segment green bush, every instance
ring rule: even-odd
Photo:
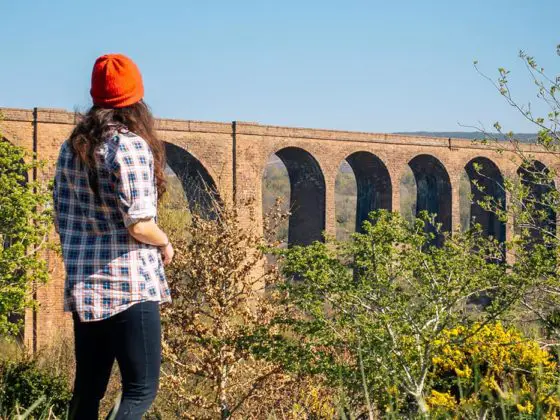
[[[55,416],[63,416],[72,395],[70,386],[64,377],[52,373],[39,367],[36,361],[29,359],[22,359],[15,361],[0,361],[0,413],[14,413],[17,407],[28,408],[41,398],[45,398],[43,402],[35,409],[34,413],[46,411],[50,409]]]
[[[16,336],[20,330],[22,317],[26,309],[33,306],[30,290],[33,282],[47,282],[48,272],[46,262],[41,253],[47,243],[46,239],[51,229],[52,216],[49,204],[51,196],[45,183],[28,181],[27,176],[30,171],[40,169],[42,163],[32,161],[32,157],[21,147],[17,147],[2,138],[2,133],[0,133],[0,334]]]
[[[487,291],[502,290],[504,284],[512,284],[505,266],[493,263],[501,253],[499,244],[486,238],[479,229],[448,236],[441,247],[431,245],[435,235],[426,229],[426,224],[434,226],[433,217],[424,214],[411,225],[400,214],[383,210],[372,212],[363,225],[363,233],[355,233],[348,242],[316,242],[306,247],[295,246],[275,252],[280,255],[281,269],[288,281],[281,285],[288,308],[275,321],[283,334],[272,342],[270,352],[266,347],[266,336],[258,337],[255,351],[280,363],[287,369],[306,375],[323,374],[333,388],[342,388],[349,401],[346,405],[350,412],[372,418],[375,410],[387,411],[398,417],[427,416],[430,408],[426,400],[429,390],[433,363],[432,358],[446,330],[469,324],[476,320],[482,323],[488,322],[508,310],[514,297],[511,288],[493,299],[500,312],[494,311],[493,307],[477,312],[470,308],[469,299]]]

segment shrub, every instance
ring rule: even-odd
[[[431,375],[434,384],[427,401],[432,411],[446,414],[453,413],[461,417],[474,417],[476,413],[508,418],[531,415],[537,418],[557,418],[560,413],[560,400],[557,387],[558,379],[557,364],[549,352],[540,348],[537,342],[526,338],[514,328],[504,328],[500,322],[485,325],[475,324],[470,327],[461,326],[444,330],[441,338],[437,340]]]
[[[167,270],[174,302],[162,310],[164,366],[162,370],[162,390],[168,397],[164,403],[173,402],[175,416],[186,418],[226,418],[255,411],[258,407],[262,408],[277,396],[276,389],[291,381],[276,364],[263,360],[256,360],[250,350],[252,337],[255,331],[273,332],[269,327],[271,318],[279,308],[274,305],[273,295],[265,292],[265,287],[278,281],[277,271],[264,269],[263,237],[240,223],[237,211],[228,204],[222,206],[216,205],[216,218],[208,220],[197,214],[192,215],[189,235],[171,229],[170,234],[177,253],[174,262]]]
[[[67,405],[71,398],[71,391],[67,380],[62,376],[50,373],[48,370],[40,368],[35,360],[25,358],[15,361],[0,361],[0,404],[1,412],[12,413],[19,407],[28,408],[41,398],[45,397],[44,401],[35,409],[39,412],[49,410],[56,416],[62,416],[66,413]]]
[[[509,261],[513,261],[510,271],[519,276],[519,281],[513,286],[518,290],[520,310],[525,313],[525,319],[537,320],[545,327],[550,338],[556,340],[560,339],[560,326],[556,309],[560,303],[560,277],[557,265],[560,255],[560,231],[557,227],[557,217],[560,213],[560,194],[557,183],[560,143],[560,79],[557,68],[545,70],[532,56],[520,50],[519,57],[528,72],[528,78],[535,88],[536,98],[532,97],[526,101],[518,97],[512,83],[510,71],[500,67],[495,78],[485,74],[478,68],[478,62],[474,62],[475,69],[485,78],[490,81],[509,106],[518,111],[523,120],[529,121],[537,132],[535,140],[536,147],[520,147],[520,141],[517,135],[504,129],[498,121],[493,126],[497,133],[490,133],[481,126],[479,129],[483,143],[491,144],[500,152],[506,150],[513,151],[514,159],[520,165],[515,175],[505,176],[504,187],[507,197],[507,209],[498,200],[486,194],[478,203],[485,209],[493,212],[503,221],[512,221],[512,239],[506,246]],[[556,49],[556,55],[560,57],[560,44]],[[546,160],[540,162],[543,154]],[[484,188],[477,186],[483,193]],[[558,61],[552,61],[556,66]]]
[[[372,416],[376,409],[389,410],[398,415],[414,415],[427,412],[428,408],[425,398],[429,392],[429,380],[436,343],[445,336],[445,331],[470,322],[477,316],[483,323],[505,312],[512,301],[510,293],[502,293],[502,284],[511,280],[503,265],[492,263],[502,255],[498,244],[489,240],[478,230],[455,234],[447,238],[442,247],[431,246],[434,234],[426,231],[425,225],[434,221],[427,218],[416,219],[412,227],[401,215],[384,211],[372,212],[363,226],[363,233],[354,234],[352,240],[346,243],[315,243],[307,247],[294,247],[278,252],[283,255],[282,270],[289,280],[284,286],[288,306],[295,309],[281,314],[277,321],[284,331],[283,351],[275,349],[266,355],[272,359],[280,359],[286,368],[309,374],[320,373],[328,377],[334,387],[343,387],[351,401],[349,405],[354,413]],[[495,304],[482,311],[471,309],[471,298],[492,292]]]
[[[28,182],[27,173],[42,166],[37,162],[25,163],[32,158],[23,148],[14,146],[2,137],[0,132],[0,335],[16,335],[21,325],[21,317],[26,309],[34,304],[30,298],[31,285],[33,281],[44,282],[48,279],[47,267],[41,253],[46,243],[46,239],[51,227],[51,215],[48,205],[50,195],[45,184],[37,182]]]

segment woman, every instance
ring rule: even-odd
[[[65,310],[73,313],[75,343],[76,373],[73,398],[70,407],[70,418],[82,420],[98,418],[99,403],[105,392],[114,360],[118,363],[122,379],[122,398],[113,418],[120,419],[140,419],[154,400],[158,387],[161,356],[161,333],[159,303],[171,301],[162,265],[171,262],[174,252],[167,236],[157,225],[157,201],[165,189],[164,171],[165,159],[163,144],[156,138],[151,114],[143,99],[144,92],[141,74],[136,66],[128,57],[118,54],[108,54],[97,59],[92,72],[91,94],[94,105],[76,126],[70,137],[61,147],[56,169],[54,192],[55,226],[60,236],[66,273],[65,290]]]

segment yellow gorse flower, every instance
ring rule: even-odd
[[[475,324],[469,327],[462,326],[442,331],[442,336],[435,341],[436,349],[431,359],[433,364],[432,377],[437,385],[427,399],[428,405],[433,408],[437,407],[441,410],[445,407],[459,416],[460,408],[488,404],[488,399],[480,396],[493,395],[520,413],[532,414],[537,403],[547,412],[547,418],[556,418],[560,411],[560,399],[556,397],[555,386],[557,382],[557,365],[547,350],[540,348],[538,343],[525,337],[517,329],[504,327],[500,322],[491,324]],[[457,392],[457,383],[462,387],[461,398]]]
[[[533,413],[534,409],[534,408],[533,404],[529,401],[526,401],[525,404],[516,404],[516,406],[517,410],[521,413],[526,413],[530,414]]]
[[[430,396],[425,399],[430,409],[444,409],[451,410],[455,409],[457,403],[455,399],[449,392],[443,393],[439,392],[433,389]]]
[[[465,365],[463,369],[456,368],[454,369],[455,373],[458,377],[466,378],[470,378],[472,374],[472,371],[470,367]]]

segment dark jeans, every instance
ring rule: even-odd
[[[99,404],[105,393],[115,358],[121,373],[123,390],[121,401],[116,413],[111,414],[115,420],[128,419],[141,419],[152,403],[158,390],[161,359],[161,331],[159,302],[143,302],[136,304],[124,311],[105,320],[90,322],[81,322],[74,313],[74,324],[76,367],[76,374],[73,397],[70,406],[70,419],[83,420],[98,420]]]

